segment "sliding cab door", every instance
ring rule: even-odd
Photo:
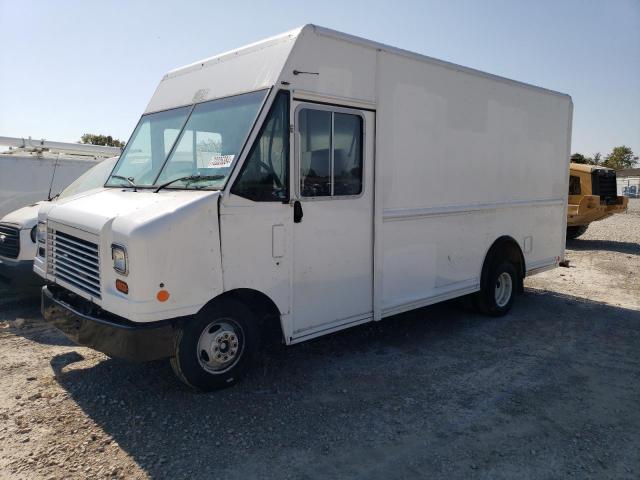
[[[373,178],[374,125],[375,116],[373,112],[308,103],[294,102],[295,139],[294,188],[294,210],[298,211],[293,226],[293,337],[302,339],[323,331],[371,319],[373,308]]]

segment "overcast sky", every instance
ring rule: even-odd
[[[110,134],[126,141],[163,74],[171,69],[311,22],[434,57],[570,94],[574,101],[573,150],[586,154],[609,152],[613,146],[627,144],[640,154],[640,0],[551,0],[331,1],[186,1],[28,1],[0,0],[0,135],[76,142],[84,132]]]

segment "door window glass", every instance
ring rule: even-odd
[[[332,113],[327,111],[304,109],[299,114],[300,148],[301,190],[302,196],[308,197],[331,196],[331,131]]]
[[[358,195],[362,190],[362,118],[357,115],[304,108],[298,114],[298,128],[300,135],[300,189],[302,197],[324,197]]]
[[[338,196],[351,195],[357,195],[361,193],[362,185],[362,155],[361,151],[362,135],[362,120],[360,116],[341,113],[334,113],[334,125],[333,140],[334,146],[333,150],[334,154],[334,195]]]
[[[287,201],[289,197],[288,193],[289,149],[289,93],[281,90],[276,98],[256,140],[231,191],[231,193],[256,201]]]

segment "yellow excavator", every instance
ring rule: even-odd
[[[615,170],[600,166],[575,163],[570,163],[570,174],[567,219],[567,239],[574,239],[585,233],[590,223],[606,218],[614,214],[625,212],[627,208],[628,198],[624,196],[617,196],[616,175]]]

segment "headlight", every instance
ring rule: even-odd
[[[37,230],[35,234],[37,242],[42,243],[46,243],[47,230],[47,226],[45,222],[39,222],[37,225]],[[33,240],[34,231],[33,233],[33,229],[31,233]]]
[[[128,275],[127,255],[125,247],[118,245],[113,244],[111,248],[112,250],[113,267],[115,271],[123,275]]]
[[[33,243],[36,243],[37,239],[37,234],[38,226],[36,225],[31,229],[30,233],[30,237]]]

